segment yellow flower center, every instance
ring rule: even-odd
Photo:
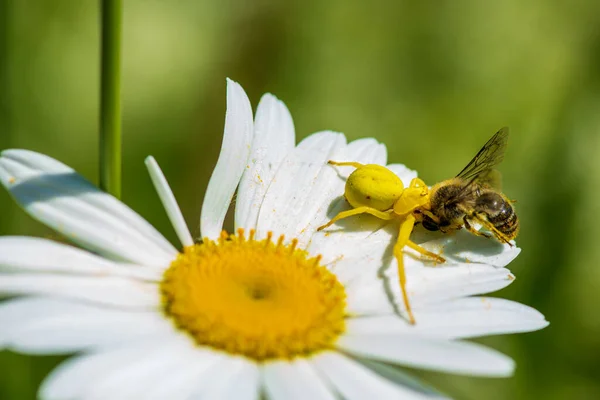
[[[265,240],[254,240],[254,231],[246,238],[242,229],[236,235],[223,233],[218,241],[206,240],[202,243],[187,248],[172,262],[161,283],[164,309],[178,327],[192,336],[198,345],[209,346],[233,354],[239,354],[258,361],[270,359],[290,359],[300,356],[306,356],[325,349],[330,349],[335,341],[345,328],[346,293],[343,286],[332,273],[320,264],[320,256],[312,257],[305,251],[297,248],[297,239],[285,246],[283,236],[273,243],[271,232]]]

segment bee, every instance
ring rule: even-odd
[[[508,138],[508,128],[501,128],[484,146],[471,161],[455,178],[438,183],[430,189],[420,178],[414,178],[406,188],[400,178],[388,169],[380,165],[331,161],[327,162],[334,166],[350,166],[355,168],[346,181],[344,196],[353,209],[341,212],[328,222],[316,229],[322,230],[342,219],[361,214],[369,214],[386,221],[391,220],[399,220],[399,230],[398,237],[393,249],[393,253],[397,261],[399,283],[409,323],[415,323],[406,288],[406,277],[403,258],[404,248],[408,247],[437,262],[444,263],[445,259],[410,240],[410,236],[416,224],[421,223],[427,230],[438,230],[444,233],[452,232],[464,227],[474,234],[480,236],[491,237],[489,233],[477,231],[474,225],[478,224],[485,227],[501,242],[508,243],[517,236],[519,225],[512,203],[499,189],[500,175],[493,167],[502,161]]]
[[[502,161],[509,134],[508,128],[503,128],[493,135],[478,153],[456,177],[436,184],[429,191],[430,207],[428,211],[434,216],[423,215],[422,224],[425,229],[433,231],[439,230],[446,233],[460,229],[464,226],[470,232],[478,236],[491,237],[490,233],[477,231],[472,225],[478,224],[484,227],[489,231],[501,242],[511,245],[510,241],[517,236],[519,228],[519,221],[511,202],[501,191],[501,180],[500,173],[493,168]]]

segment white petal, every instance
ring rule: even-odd
[[[497,267],[504,267],[517,257],[521,250],[518,247],[507,244],[503,244],[492,238],[486,238],[477,236],[470,233],[464,229],[452,234],[443,234],[439,232],[429,232],[421,227],[417,227],[413,233],[411,239],[429,250],[438,253],[443,252],[443,256],[446,257],[448,262],[467,263],[480,263],[490,265]]]
[[[223,399],[228,400],[235,400],[239,399],[246,400],[253,400],[258,399],[259,375],[258,366],[253,362],[241,357],[224,356],[219,361],[212,366],[202,377],[190,398],[195,399],[202,400],[206,399],[217,400]]]
[[[515,279],[508,270],[496,268],[479,264],[466,264],[441,267],[427,267],[417,264],[413,267],[412,263],[420,263],[416,260],[409,261],[409,257],[405,257],[407,272],[407,288],[412,307],[415,309],[427,304],[435,304],[451,299],[492,292],[500,289],[510,284]],[[381,278],[366,274],[347,281],[348,309],[355,315],[389,313],[391,297],[399,310],[405,309],[401,295],[397,275],[397,269],[395,259]]]
[[[152,350],[148,342],[144,342],[131,346],[123,347],[108,351],[88,354],[81,356],[71,358],[59,365],[44,381],[39,390],[38,396],[42,399],[47,400],[59,400],[84,398],[87,390],[95,385],[99,377],[102,377],[109,373],[122,368],[138,360]]]
[[[184,246],[190,246],[194,245],[194,242],[172,191],[163,173],[153,156],[146,157],[145,163],[148,169],[152,181],[170,220],[179,239]]]
[[[399,385],[404,386],[422,394],[427,396],[427,398],[436,399],[446,399],[447,397],[431,387],[425,384],[416,378],[404,372],[397,366],[363,358],[358,358],[356,361],[383,377],[392,381]]]
[[[153,283],[137,281],[119,277],[102,276],[94,277],[60,275],[54,274],[50,275],[44,274],[24,274],[6,274],[0,275],[0,295],[44,295],[89,301],[95,303],[137,309],[148,309],[155,310],[160,306],[161,300],[158,286]]]
[[[49,375],[44,381],[40,387],[38,394],[39,398],[45,400],[53,400],[76,399],[84,398],[87,390],[95,385],[98,378],[133,362],[144,356],[147,352],[151,350],[145,342],[143,346],[139,345],[100,353],[94,353],[72,358],[64,362]]]
[[[422,399],[428,397],[421,393],[414,391],[409,388],[394,383],[386,379],[361,365],[357,362],[339,353],[333,352],[326,352],[318,355],[313,358],[313,363],[322,375],[326,376],[331,383],[344,398],[350,400],[379,399]]]
[[[259,399],[260,375],[258,365],[252,362],[248,362],[243,363],[234,376],[230,378],[231,382],[221,391],[214,394],[214,399],[235,400],[254,400]]]
[[[277,235],[282,234],[286,235],[287,239],[298,238],[301,246],[305,245],[315,228],[315,215],[323,205],[321,200],[328,197],[333,198],[337,193],[332,193],[332,186],[336,180],[340,180],[332,167],[326,164],[331,157],[345,145],[345,139],[342,134],[331,132],[322,132],[310,136],[305,139],[285,158],[275,176],[267,192],[260,211],[257,230],[257,237],[264,237],[268,231],[272,231]]]
[[[385,145],[372,138],[362,138],[350,142],[346,147],[342,149],[334,156],[338,157],[332,161],[345,162],[357,162],[363,164],[372,164],[385,165],[387,158],[387,150]],[[346,179],[356,168],[352,167],[329,166],[335,170]]]
[[[514,368],[514,363],[512,359],[500,353],[480,345],[472,343],[453,341],[428,337],[422,337],[407,335],[381,334],[373,334],[369,335],[347,335],[340,338],[337,342],[337,346],[355,355],[417,368],[477,376],[485,376],[504,377],[512,375]]]
[[[308,250],[314,254],[321,254],[323,258],[322,263],[328,266],[338,277],[344,283],[355,278],[376,277],[379,271],[390,262],[390,250],[392,246],[391,237],[387,230],[373,227],[373,229],[355,230],[344,232],[327,232],[321,236],[319,231],[314,235]],[[361,217],[357,217],[357,223],[365,224],[366,220],[359,221]],[[371,220],[376,224],[381,222]],[[327,242],[331,237],[331,243]]]
[[[264,94],[257,108],[254,129],[254,137],[251,152],[246,169],[241,180],[236,200],[235,217],[235,225],[236,229],[240,227],[248,229],[256,227],[259,211],[266,192],[281,162],[288,153],[293,150],[295,143],[295,132],[292,118],[284,103],[271,94]]]
[[[422,262],[405,255],[405,262],[407,273],[407,286],[409,294],[414,300],[415,305],[439,302],[443,300],[492,292],[504,288],[513,282],[515,278],[508,269],[491,267],[484,264],[467,263],[432,266],[423,266]],[[386,274],[391,282],[398,282],[396,261],[394,259]],[[393,284],[391,290],[399,295],[399,285]]]
[[[283,361],[268,362],[264,364],[262,373],[265,390],[270,400],[301,400],[305,399],[324,400],[335,400],[337,397],[334,392],[322,378],[317,373],[312,365],[306,359],[297,359],[289,362]]]
[[[199,381],[204,380],[204,375],[208,369],[216,365],[222,356],[211,350],[204,350],[196,349],[193,351],[189,351],[184,355],[180,355],[178,359],[178,364],[167,373],[151,382],[146,383],[147,393],[139,398],[151,400],[175,399],[182,399],[189,400]]]
[[[350,248],[343,244],[338,245],[338,251],[343,255],[327,266],[347,288],[349,310],[353,315],[384,314],[393,310],[391,300],[403,311],[404,303],[401,298],[396,261],[390,254],[394,242],[390,240],[390,236],[382,229],[375,232],[364,241],[355,243]],[[448,299],[492,292],[507,286],[514,280],[514,276],[508,270],[483,264],[449,262],[438,266],[406,253],[404,259],[407,277],[407,287],[413,308],[420,305],[438,303]]]
[[[137,360],[133,360],[129,365],[119,368],[114,371],[109,371],[106,375],[98,377],[94,385],[88,389],[84,399],[95,400],[113,399],[118,400],[140,399],[157,398],[153,396],[154,385],[158,381],[176,374],[174,369],[180,367],[178,360],[174,357],[180,356],[167,351],[159,346],[150,356],[146,355]]]
[[[88,399],[104,399],[159,398],[150,396],[150,386],[158,390],[163,387],[156,385],[164,378],[165,384],[170,384],[172,375],[180,373],[185,376],[188,371],[195,371],[195,378],[216,361],[211,352],[200,352],[193,345],[188,337],[172,335],[167,339],[147,340],[102,352],[93,353],[73,358],[64,362],[46,378],[39,391],[39,397],[46,400],[83,398]],[[185,399],[189,397],[177,388],[169,394],[169,399]]]
[[[28,150],[20,149],[8,149],[1,152],[2,156],[15,161],[34,170],[42,171],[46,173],[56,174],[71,173],[75,172],[73,169],[58,161],[50,157],[43,154]]]
[[[518,303],[498,298],[474,297],[451,300],[443,303],[415,308],[414,313],[417,323],[412,325],[394,314],[379,316],[352,318],[347,321],[347,332],[351,335],[391,333],[400,333],[452,339],[533,331],[541,329],[548,325],[543,315],[534,309]]]
[[[389,235],[382,229],[373,232],[362,240],[355,240],[345,243],[341,240],[337,244],[337,248],[330,248],[325,244],[319,247],[324,251],[318,253],[323,254],[324,263],[328,268],[346,288],[348,308],[353,315],[393,312],[394,306],[387,294],[392,292],[388,287],[397,283],[382,274],[390,264],[389,255],[391,244]],[[316,241],[314,236],[310,249],[314,254],[313,245]],[[326,236],[323,240],[327,240]]]
[[[153,281],[158,281],[162,279],[162,274],[159,270],[135,265],[128,265],[111,261],[100,257],[72,246],[59,243],[44,239],[29,237],[19,237],[5,236],[0,238],[0,272],[32,272],[55,273],[66,273],[80,275],[105,276],[120,276],[136,278]]]
[[[57,173],[43,170],[48,164],[59,165],[58,161],[48,161],[48,157],[36,153],[19,150],[3,151],[0,160],[0,180],[19,204],[32,216],[82,246],[111,258],[162,268],[169,264],[177,252],[151,225],[117,199],[99,190],[85,179],[73,171]],[[68,171],[68,166],[61,170]]]
[[[97,378],[96,383],[88,389],[85,398],[90,400],[119,399],[125,400],[132,399],[140,399],[159,398],[155,396],[155,392],[160,386],[157,382],[177,374],[180,368],[194,366],[186,353],[194,350],[191,343],[183,347],[178,343],[167,343],[156,348],[139,358],[131,361],[128,365],[124,365]],[[171,395],[166,398],[172,399],[177,398]],[[182,364],[181,359],[187,361]]]
[[[149,337],[158,338],[174,334],[174,325],[158,312],[129,312],[116,309],[104,308],[52,298],[22,298],[0,303],[0,338],[0,346],[25,353],[40,354],[59,354],[99,347],[131,342]]]
[[[244,171],[250,152],[253,135],[252,109],[248,98],[242,87],[237,82],[227,79],[227,107],[223,140],[220,154],[216,165],[209,182],[202,207],[200,223],[202,237],[215,239],[220,235],[224,219],[236,188]]]
[[[436,264],[423,258],[410,249],[405,249],[404,260],[407,278],[407,286],[412,306],[416,307],[423,304],[436,303],[449,299],[487,293],[502,289],[514,281],[515,277],[506,269],[498,267],[506,264],[520,253],[520,249],[501,244],[492,239],[480,238],[463,231],[450,235],[424,231],[421,227],[417,227],[410,238],[429,250],[444,256],[448,262],[441,264]],[[348,244],[341,242],[337,245],[337,251],[345,255],[334,260],[329,267],[347,288],[349,295],[348,304],[351,311],[356,314],[386,313],[390,306],[389,303],[391,298],[400,310],[405,309],[399,287],[396,261],[391,252],[396,236],[397,223],[392,222],[377,230],[376,228],[367,238]],[[475,249],[470,252],[469,245]],[[366,249],[372,244],[372,249]]]
[[[417,171],[409,169],[405,165],[401,164],[390,164],[386,166],[386,167],[396,174],[402,181],[405,187],[409,185],[412,180],[418,176]]]

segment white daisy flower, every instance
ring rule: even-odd
[[[526,306],[498,298],[464,297],[497,290],[511,283],[512,275],[504,268],[520,250],[469,235],[433,236],[417,232],[413,238],[432,250],[443,246],[448,265],[433,268],[416,258],[406,257],[408,284],[417,324],[411,325],[394,313],[402,311],[398,289],[387,282],[396,282],[391,251],[394,231],[376,219],[364,216],[341,221],[338,229],[318,233],[315,229],[346,206],[341,196],[348,169],[327,166],[328,159],[345,159],[386,165],[386,147],[369,138],[348,143],[342,134],[331,132],[316,133],[295,146],[293,121],[285,105],[270,94],[262,98],[253,121],[250,103],[241,86],[228,80],[226,121],[222,150],[206,194],[201,217],[202,244],[193,241],[165,179],[153,158],[147,160],[150,174],[184,249],[179,252],[154,228],[124,204],[93,186],[69,167],[44,155],[24,150],[5,150],[0,157],[0,179],[18,203],[33,216],[86,250],[33,237],[0,237],[0,295],[15,296],[0,304],[0,348],[33,354],[79,354],[60,365],[44,382],[38,395],[43,399],[253,399],[293,399],[438,398],[444,396],[420,384],[393,365],[479,376],[509,377],[515,367],[511,358],[483,346],[459,340],[477,336],[538,330],[548,324],[541,314]],[[238,184],[235,218],[236,234],[221,234],[224,217]],[[398,164],[389,166],[406,183],[416,174]]]

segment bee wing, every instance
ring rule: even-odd
[[[499,191],[502,191],[502,175],[498,170],[494,169],[490,169],[483,172],[477,177],[476,182],[481,185],[493,188]]]
[[[466,182],[460,191],[457,192],[453,198],[448,200],[454,202],[459,202],[466,198],[470,197],[476,183],[482,186],[492,187],[497,189],[501,188],[501,173],[493,168],[503,160],[504,154],[508,139],[509,131],[507,127],[504,127],[491,137],[483,147],[462,171],[457,176]]]
[[[488,141],[483,147],[469,163],[457,176],[467,181],[474,181],[481,177],[485,178],[485,176],[489,175],[491,170],[503,160],[504,156],[504,152],[508,141],[509,131],[507,127],[501,129],[494,135]]]

